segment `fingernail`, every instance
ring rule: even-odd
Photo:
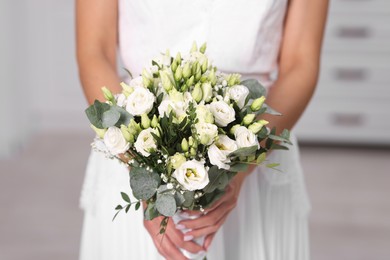
[[[176,228],[180,230],[186,229],[184,228],[186,227],[182,224],[178,224],[177,226],[176,224]]]
[[[204,250],[200,251],[199,250],[198,254],[206,254],[206,251],[202,251]]]
[[[187,235],[185,236],[184,237],[184,241],[189,241],[193,240],[194,237],[191,235]]]

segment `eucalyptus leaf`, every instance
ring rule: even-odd
[[[132,115],[123,108],[118,106],[113,106],[109,109],[118,112],[120,115],[120,117],[118,121],[117,121],[115,126],[120,127],[122,125],[123,125],[127,126],[130,122],[130,121],[133,117]]]
[[[266,158],[266,153],[264,152],[262,153],[257,157],[256,162],[258,164],[260,164],[264,162]]]
[[[129,196],[125,193],[123,192],[121,192],[121,196],[124,201],[128,203],[131,203]]]
[[[208,185],[204,188],[204,192],[206,193],[210,193],[217,189],[221,189],[222,190],[225,188],[229,181],[227,173],[225,170],[218,169],[216,166],[212,166],[214,167],[211,167],[208,173],[209,177],[209,181]]]
[[[104,128],[108,128],[117,125],[115,124],[119,121],[120,115],[121,114],[117,111],[111,109],[109,110],[104,112],[102,116],[102,124]]]
[[[140,200],[147,200],[151,198],[156,192],[158,187],[159,187],[161,180],[158,174],[154,172],[151,172],[143,168],[137,168],[133,167],[130,172],[130,185],[133,191],[134,197],[135,197]]]
[[[263,104],[263,105],[266,109],[265,113],[272,115],[281,116],[282,114],[272,108],[266,104]]]
[[[258,149],[258,147],[257,145],[253,145],[255,146],[247,147],[240,148],[233,152],[228,155],[230,157],[239,157],[243,156],[243,157],[247,156],[254,155]]]
[[[85,111],[86,114],[91,124],[100,129],[104,129],[103,122],[102,124],[102,119],[103,113],[109,110],[110,109],[110,105],[105,103],[103,103],[97,100],[95,100],[94,104],[90,105]]]
[[[258,80],[254,79],[248,79],[243,81],[239,84],[246,86],[248,88],[249,92],[249,93],[248,97],[251,99],[256,99],[262,96],[266,96],[266,91],[265,87],[260,84]]]
[[[145,221],[146,220],[151,220],[159,216],[159,214],[156,208],[154,203],[153,202],[149,202],[147,205],[147,207],[144,212]]]
[[[194,191],[185,191],[183,195],[185,200],[182,206],[188,208],[189,208],[193,205],[194,201],[194,193],[195,195]]]
[[[180,207],[181,206],[182,206],[185,201],[185,199],[184,195],[179,192],[176,192],[174,196],[174,197],[176,201],[176,205]]]
[[[176,213],[177,208],[176,203],[176,201],[173,195],[168,193],[164,194],[162,194],[157,196],[156,204],[156,208],[159,213],[167,217],[172,216]]]
[[[277,135],[270,134],[268,137],[273,140],[278,141],[284,142],[290,144],[292,143],[287,139],[281,136],[277,136]]]
[[[230,168],[229,171],[234,172],[243,172],[247,170],[249,166],[249,164],[245,163],[237,163],[233,164]]]

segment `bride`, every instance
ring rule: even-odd
[[[126,0],[77,0],[77,53],[80,77],[86,98],[90,104],[96,99],[104,100],[99,88],[106,86],[115,92],[120,92],[119,82],[126,79],[119,79],[117,67],[117,53],[118,47],[124,66],[137,76],[149,61],[169,48],[172,53],[188,51],[193,41],[200,43],[207,42],[207,53],[220,71],[241,73],[244,78],[256,78],[268,88],[267,103],[285,116],[265,118],[278,129],[292,128],[303,112],[313,93],[318,76],[321,46],[327,10],[328,1],[298,0]],[[81,260],[179,259],[186,259],[178,248],[194,253],[206,250],[208,259],[309,260],[309,249],[307,224],[309,205],[300,164],[297,142],[292,136],[293,146],[287,151],[276,151],[269,154],[270,161],[281,163],[281,173],[261,167],[237,175],[223,197],[203,215],[196,219],[183,221],[176,225],[170,220],[164,239],[159,234],[160,219],[144,222],[142,210],[121,215],[112,222],[115,206],[121,202],[120,192],[130,190],[127,168],[92,151],[88,163],[85,181],[81,198],[81,205],[85,212],[80,256]],[[199,245],[192,240],[205,235],[206,239],[203,245]],[[190,229],[184,235],[180,229]]]

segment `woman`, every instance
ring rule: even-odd
[[[267,103],[285,116],[266,118],[278,129],[291,129],[300,117],[311,97],[318,77],[320,51],[327,10],[327,0],[200,0],[194,1],[170,0],[77,0],[77,52],[81,82],[88,102],[92,103],[96,99],[103,99],[99,88],[104,85],[118,93],[120,80],[117,69],[117,52],[118,42],[124,64],[134,75],[138,75],[151,59],[168,48],[174,53],[187,51],[194,41],[208,43],[207,53],[213,60],[215,65],[222,71],[241,73],[244,78],[257,78],[269,89]],[[120,201],[119,192],[129,190],[127,171],[124,167],[93,152],[90,157],[81,201],[85,212],[85,218],[81,251],[81,260],[98,259],[185,259],[178,247],[194,253],[205,250],[209,259],[235,259],[302,260],[309,259],[307,221],[309,206],[300,166],[296,141],[293,136],[293,145],[289,151],[278,151],[270,154],[270,161],[281,163],[283,174],[262,167],[237,175],[225,194],[205,215],[193,220],[182,221],[177,227],[170,221],[164,239],[158,234],[160,219],[143,222],[142,211],[122,215],[112,223],[113,207]],[[198,245],[191,240],[202,235],[207,235],[204,245]],[[192,230],[183,235],[180,229],[185,228]]]

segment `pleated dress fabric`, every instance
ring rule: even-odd
[[[134,75],[138,75],[150,60],[169,48],[171,53],[187,52],[194,41],[200,43],[207,42],[207,54],[220,71],[241,73],[244,78],[257,78],[267,87],[271,87],[277,71],[277,62],[287,4],[286,0],[119,0],[119,47],[124,64]],[[279,171],[261,167],[256,168],[252,174],[246,178],[242,188],[237,207],[231,212],[227,220],[214,239],[207,256],[210,260],[230,259],[287,260],[309,260],[309,244],[307,223],[310,206],[301,169],[297,140],[293,134],[292,139],[293,144],[288,151],[273,151],[267,160],[270,162],[280,163]],[[127,260],[138,259],[153,260],[162,259],[143,225],[143,212],[130,210],[128,214],[121,214],[113,221],[114,207],[122,202],[120,191],[130,192],[128,171],[125,166],[116,161],[108,159],[102,154],[91,151],[80,201],[85,213],[80,255],[80,260]]]

